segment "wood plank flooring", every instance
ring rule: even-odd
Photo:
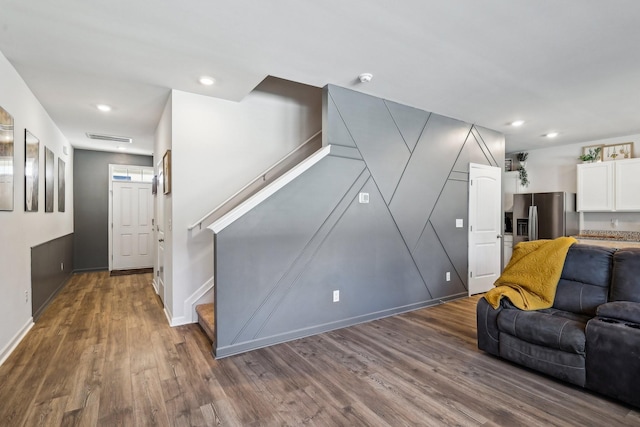
[[[151,275],[110,276],[106,273],[76,274],[0,369],[0,426],[278,426],[282,425],[343,426],[520,426],[640,426],[640,413],[634,409],[482,353],[475,347],[475,298],[465,299],[216,361],[210,356],[211,346],[198,324],[170,328],[151,285]]]

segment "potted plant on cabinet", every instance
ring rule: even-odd
[[[523,187],[527,187],[529,183],[528,174],[525,168],[526,166],[526,161],[528,157],[528,152],[521,152],[517,154],[517,158],[519,162],[519,166],[518,169],[520,182]]]

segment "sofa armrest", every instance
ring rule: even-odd
[[[491,354],[499,356],[499,331],[497,321],[498,314],[502,311],[503,307],[502,305],[495,309],[490,305],[484,297],[478,300],[476,311],[477,313],[477,334],[478,348]]]
[[[614,301],[616,302],[611,302],[600,305],[597,310],[597,316],[601,318],[614,319],[619,321],[640,324],[640,303],[627,301]]]

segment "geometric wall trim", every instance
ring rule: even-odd
[[[468,166],[470,162],[500,167],[504,159],[504,136],[498,132],[439,115],[335,86],[329,85],[323,89],[323,144],[336,147],[329,155],[227,227],[215,235],[215,297],[216,357],[222,357],[292,339],[418,308],[467,294]],[[334,290],[340,291],[340,302],[332,302]],[[360,203],[363,192],[368,196],[368,203]],[[456,228],[456,219],[463,220],[463,227]]]

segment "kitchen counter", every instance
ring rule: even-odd
[[[582,230],[580,234],[573,236],[579,243],[616,248],[636,247],[640,247],[640,232],[622,232],[610,231],[588,230]]]

